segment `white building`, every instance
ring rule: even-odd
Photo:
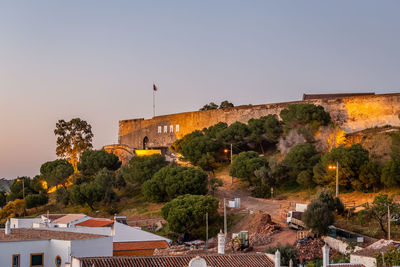
[[[10,229],[10,222],[6,222],[6,229],[0,231],[0,266],[24,267],[27,266],[34,267],[55,266],[60,267],[71,261],[71,257],[90,257],[113,256],[113,245],[111,236],[69,232],[64,231],[36,229],[28,229],[24,228],[18,229]]]
[[[100,218],[92,218],[83,214],[47,214],[37,218],[14,218],[10,219],[10,224],[12,229],[27,229],[25,228],[41,229],[51,231],[57,231],[110,236],[112,241],[114,256],[149,256],[153,255],[155,249],[167,248],[172,241],[167,238],[151,233],[144,231],[137,227],[131,227],[115,220]]]
[[[35,228],[66,227],[73,227],[77,224],[92,218],[84,214],[49,214],[47,215],[42,215],[36,218],[10,218],[11,228]]]

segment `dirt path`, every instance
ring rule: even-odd
[[[241,189],[236,180],[232,187],[229,175],[224,174],[217,177],[223,180],[224,186],[219,188],[216,197],[222,200],[224,197],[228,200],[232,200],[235,198],[241,198],[241,209],[246,209],[248,213],[253,212],[255,213],[260,212],[265,212],[271,215],[272,220],[280,225],[282,230],[271,235],[272,241],[269,243],[262,246],[254,247],[255,251],[265,252],[266,247],[279,243],[286,244],[286,243],[293,244],[296,240],[296,231],[288,228],[286,224],[285,219],[282,214],[289,210],[291,204],[289,200],[264,199],[251,197],[249,191]],[[237,225],[233,227],[232,231],[240,231],[246,229],[247,218],[245,216]]]

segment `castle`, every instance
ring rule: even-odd
[[[155,149],[160,150],[164,154],[169,154],[169,147],[175,140],[179,139],[195,130],[199,130],[213,125],[219,122],[225,122],[229,125],[237,121],[245,123],[252,118],[257,118],[271,114],[279,115],[282,109],[286,108],[291,104],[309,103],[323,106],[327,112],[329,112],[334,123],[344,130],[347,134],[373,127],[381,127],[387,125],[396,126],[400,126],[400,93],[385,94],[365,93],[355,93],[353,94],[304,94],[302,100],[298,101],[280,103],[256,105],[244,105],[231,108],[189,112],[166,115],[156,116],[150,119],[143,118],[119,121],[118,144],[105,146],[104,149],[117,155],[125,163],[135,154],[134,150],[146,150]]]

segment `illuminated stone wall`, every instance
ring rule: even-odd
[[[151,119],[143,119],[123,120],[119,122],[119,144],[126,145],[135,149],[168,147],[176,140],[195,130],[200,130],[220,122],[225,122],[229,124],[237,121],[245,123],[252,118],[256,118],[270,114],[275,114],[279,115],[280,111],[285,108],[290,104],[305,103],[310,103],[323,106],[331,115],[333,121],[345,131],[349,133],[377,126],[379,127],[387,125],[400,126],[400,93],[392,94],[350,97],[331,99],[322,99],[291,102],[273,104],[240,106],[232,108],[204,111],[198,111],[167,115],[157,116]]]

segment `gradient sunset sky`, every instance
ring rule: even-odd
[[[158,86],[157,99],[157,115],[196,110],[210,101],[218,103],[227,98],[236,105],[280,102],[300,99],[303,93],[373,92],[380,93],[400,92],[400,1],[337,0],[333,1],[217,1],[213,0],[185,1],[46,1],[0,1],[0,177],[36,176],[42,163],[56,159],[54,130],[57,120],[78,117],[88,121],[93,127],[95,149],[117,142],[118,120],[152,116],[152,82]]]

